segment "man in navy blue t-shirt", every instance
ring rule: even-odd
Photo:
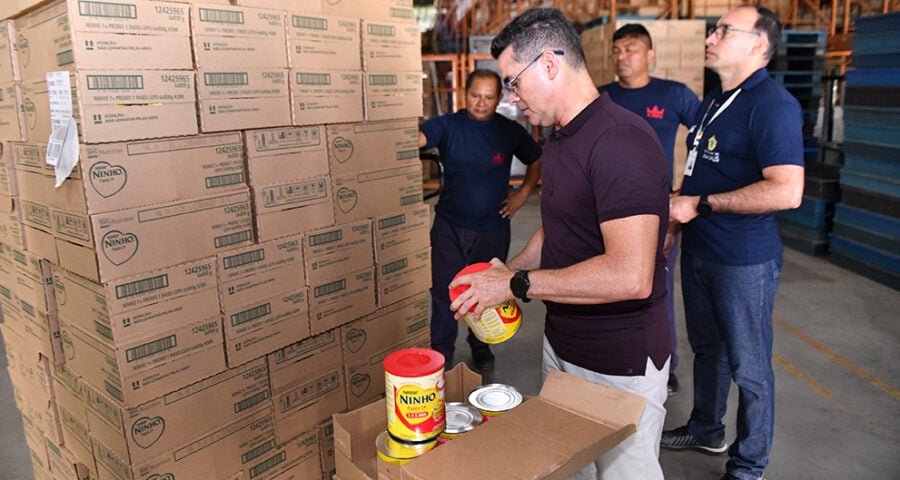
[[[626,24],[614,32],[612,54],[618,81],[598,87],[599,91],[608,93],[615,103],[644,118],[658,135],[669,162],[670,183],[674,174],[674,146],[679,125],[690,126],[699,105],[699,99],[687,86],[679,82],[651,77],[648,69],[655,59],[651,36],[645,27],[639,24]],[[666,282],[667,286],[666,303],[667,317],[672,334],[671,361],[667,388],[670,396],[677,393],[679,386],[675,372],[678,363],[674,297],[674,282],[676,262],[678,254],[678,236],[674,231],[667,234],[664,252],[666,256]]]
[[[766,67],[782,34],[779,22],[774,12],[756,5],[743,5],[725,14],[706,38],[706,65],[721,78],[721,87],[712,90],[703,102],[687,140],[689,151],[680,195],[671,199],[670,219],[683,225],[681,272],[688,338],[694,353],[694,403],[687,425],[662,433],[661,447],[673,449],[692,449],[729,455],[722,480],[761,480],[772,447],[775,405],[774,376],[772,368],[772,313],[782,265],[782,245],[773,213],[801,205],[804,179],[801,110],[798,102],[783,87],[769,77]],[[739,388],[735,442],[728,448],[723,420],[732,380]]]
[[[431,347],[444,355],[448,366],[452,365],[458,326],[450,307],[448,286],[453,277],[467,265],[496,258],[507,259],[510,243],[510,219],[524,203],[539,181],[541,148],[522,126],[494,112],[502,97],[500,77],[490,70],[476,70],[469,75],[466,84],[466,109],[432,119],[422,126],[419,135],[419,147],[438,148],[443,166],[443,184],[437,205],[431,233],[432,261],[432,290]],[[494,368],[494,357],[487,344],[480,341],[469,331],[467,341],[471,346],[474,366],[481,372]],[[515,193],[509,193],[510,167],[514,155],[528,166],[523,183]]]

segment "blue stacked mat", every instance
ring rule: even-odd
[[[900,290],[900,12],[857,18],[851,60],[852,70],[847,71],[846,82],[844,165],[840,173],[841,203],[836,205],[831,240],[831,260],[837,264]]]

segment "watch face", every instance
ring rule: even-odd
[[[527,278],[527,272],[523,272],[519,271],[513,276],[510,281],[510,287],[513,293],[516,297],[521,298],[525,297],[530,286],[530,282]]]

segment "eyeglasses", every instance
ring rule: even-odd
[[[503,81],[503,86],[509,93],[517,95],[516,86],[520,76],[540,59],[544,52],[542,51],[517,74],[511,79]],[[553,53],[557,55],[564,55],[564,50],[552,50]]]
[[[724,24],[711,28],[707,33],[707,37],[714,35],[718,40],[722,40],[726,37],[728,33],[733,32],[737,32],[750,34],[756,36],[761,35],[761,32],[754,30],[750,30],[740,29],[728,24]]]

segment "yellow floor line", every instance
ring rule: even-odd
[[[817,382],[811,377],[789,362],[782,357],[774,353],[773,352],[772,357],[774,361],[800,380],[807,384],[814,390],[824,397],[829,398],[833,398],[833,393],[828,389]]]
[[[897,400],[900,400],[900,391],[892,388],[883,381],[875,376],[867,372],[847,359],[839,355],[820,343],[794,327],[788,324],[783,320],[773,316],[773,323],[778,326],[786,330],[825,355],[829,358],[875,386],[881,389]]]

